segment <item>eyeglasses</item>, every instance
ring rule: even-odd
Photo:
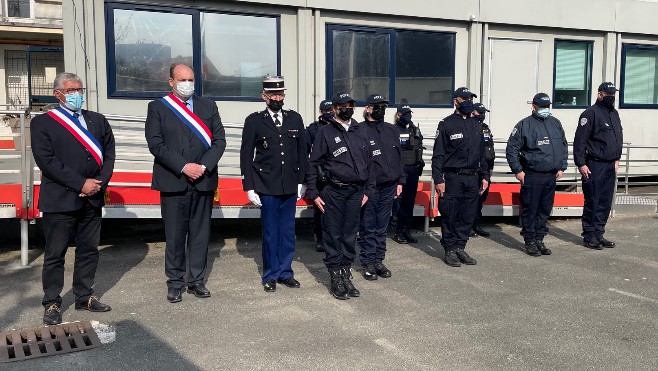
[[[269,99],[277,97],[278,98],[285,98],[285,93],[269,93],[264,95]]]
[[[67,89],[56,89],[66,94],[71,94],[77,92],[81,94],[84,94],[86,90],[86,88],[69,88]]]

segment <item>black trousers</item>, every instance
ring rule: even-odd
[[[547,221],[551,213],[553,206],[556,187],[556,177],[555,173],[539,173],[526,171],[524,181],[520,191],[520,217],[522,229],[520,233],[523,237],[525,241],[542,241],[548,233]]]
[[[616,175],[614,162],[609,163],[592,161],[587,161],[587,165],[591,173],[588,180],[582,179],[582,184],[584,196],[584,205],[582,219],[583,237],[587,239],[592,239],[601,238],[605,232],[605,227],[610,213],[615,190],[615,181]]]
[[[356,241],[360,223],[360,213],[364,190],[364,186],[352,186],[345,188],[340,188],[333,185],[327,185],[320,193],[320,197],[325,203],[324,207],[325,211],[322,217],[323,241],[325,252],[324,262],[328,270],[336,270],[343,267],[348,267],[352,265],[356,255]]]
[[[45,241],[44,261],[42,275],[42,283],[44,294],[42,305],[47,308],[52,304],[61,305],[62,299],[60,295],[64,285],[64,270],[65,256],[70,242],[75,241],[75,256],[73,280],[73,292],[77,303],[85,303],[94,292],[93,288],[97,266],[99,258],[98,246],[100,238],[102,212],[100,207],[94,207],[87,203],[82,209],[70,212],[58,213],[44,213],[42,219]]]
[[[411,166],[405,166],[404,169],[407,177],[401,194],[394,202],[394,213],[397,217],[396,231],[399,232],[410,227],[413,219],[413,211],[418,185],[420,173],[418,166],[415,165]]]
[[[478,174],[470,175],[461,175],[453,173],[445,173],[445,192],[443,196],[439,201],[439,209],[441,216],[441,226],[442,234],[441,243],[446,251],[465,248],[467,242],[476,216],[478,202],[480,183],[480,178]]]
[[[201,192],[194,189],[189,189],[184,192],[160,192],[161,212],[165,227],[166,244],[165,257],[165,272],[167,279],[168,290],[180,290],[185,286],[186,260],[187,251],[189,270],[186,284],[190,286],[204,282],[206,273],[208,248],[210,233],[212,206],[214,191]]]
[[[480,195],[478,199],[477,218],[480,219],[482,218],[482,211],[483,205],[486,200],[487,199],[489,194],[490,184],[489,185],[484,192]]]
[[[377,185],[376,190],[361,209],[361,216],[359,234],[357,239],[360,249],[360,262],[362,267],[385,259],[386,249],[386,232],[390,219],[393,202],[397,187],[397,183],[391,184]]]

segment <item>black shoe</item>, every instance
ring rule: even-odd
[[[490,236],[490,233],[484,230],[479,223],[480,222],[476,220],[473,226],[473,227],[472,231],[481,236],[486,237]]]
[[[317,241],[316,244],[316,248],[315,246],[316,252],[323,252],[325,251],[324,246],[322,241]]]
[[[410,234],[410,233],[408,229],[404,229],[402,233],[404,237],[408,242],[409,243],[418,243],[418,240]]]
[[[377,271],[375,267],[374,264],[370,263],[363,267],[364,269],[363,275],[366,280],[378,280]]]
[[[167,300],[171,303],[176,303],[182,301],[182,290],[180,289],[170,289],[168,292],[167,296]]]
[[[477,261],[468,255],[463,248],[456,251],[456,254],[460,262],[466,265],[476,265]]]
[[[351,281],[352,276],[350,267],[346,267],[341,269],[341,273],[343,281],[343,284],[346,290],[349,297],[359,297],[361,292],[357,289],[355,287]]]
[[[453,267],[460,267],[461,265],[460,259],[459,259],[457,255],[456,250],[446,250],[445,253],[445,263],[450,266]]]
[[[525,244],[525,249],[527,254],[534,257],[538,257],[542,255],[538,248],[537,243],[537,242],[533,240],[534,241],[526,241]]]
[[[385,278],[389,278],[392,276],[392,272],[383,264],[381,260],[374,263],[374,267],[377,275],[380,277]]]
[[[292,277],[288,277],[290,278],[283,279],[279,279],[278,282],[284,285],[289,288],[300,288],[300,284],[297,280]]]
[[[262,284],[265,292],[275,292],[276,290],[276,281],[270,280],[271,281],[267,281]]]
[[[547,248],[543,242],[544,241],[536,241],[536,246],[539,251],[541,254],[542,255],[551,255],[552,253],[552,251],[548,248]]]
[[[56,304],[52,304],[44,311],[43,320],[44,325],[56,325],[62,323],[62,317],[60,307]]]
[[[199,298],[206,298],[211,296],[211,292],[207,289],[203,283],[202,283],[197,284],[192,286],[188,286],[187,292],[194,295]]]
[[[401,232],[396,232],[393,237],[392,239],[397,243],[400,244],[406,244],[409,242],[404,236]]]
[[[329,290],[332,295],[337,299],[341,300],[345,300],[349,299],[348,292],[345,286],[341,268],[334,271],[329,271],[331,280],[330,288]]]
[[[583,244],[586,247],[596,250],[602,250],[603,248],[603,246],[598,240],[594,239],[584,239]]]
[[[93,312],[106,312],[111,311],[111,307],[98,301],[98,298],[92,295],[86,302],[82,303],[75,303],[75,310],[87,310]]]
[[[616,244],[613,242],[606,239],[602,237],[598,238],[598,241],[601,246],[605,248],[615,248]]]

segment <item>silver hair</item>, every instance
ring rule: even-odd
[[[80,77],[74,73],[62,72],[57,75],[54,81],[53,86],[55,90],[64,88],[63,87],[63,83],[67,81],[71,81],[78,82],[82,85],[82,81]]]

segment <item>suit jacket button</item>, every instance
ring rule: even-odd
[[[282,161],[282,164],[285,164],[285,161]]]
[[[281,155],[284,155],[284,152],[281,152]]]
[[[259,171],[262,171],[262,168],[260,168]]]

